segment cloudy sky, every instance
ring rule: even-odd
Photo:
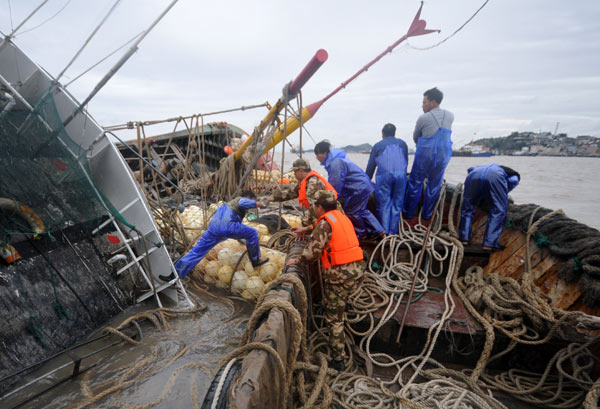
[[[453,140],[458,147],[474,138],[504,136],[514,131],[553,131],[559,121],[558,133],[600,136],[600,0],[490,0],[483,10],[453,38],[434,48],[425,51],[416,49],[432,46],[450,35],[475,13],[485,0],[430,0],[425,2],[422,14],[429,28],[442,29],[441,33],[410,39],[326,103],[306,127],[315,139],[329,139],[338,146],[378,141],[382,125],[390,121],[398,127],[397,135],[412,143],[412,129],[421,109],[422,91],[437,85],[446,95],[441,106],[455,113]],[[88,109],[100,124],[106,126],[138,120],[150,120],[215,111],[277,100],[284,84],[293,79],[320,47],[328,51],[329,59],[303,89],[304,104],[318,101],[405,33],[420,3],[416,0],[337,1],[233,0],[209,1],[181,0],[140,45],[139,50],[89,105]],[[53,76],[61,71],[112,6],[114,0],[50,0],[17,34],[14,42]],[[171,1],[163,0],[122,0],[111,17],[62,79],[65,84],[145,29]],[[7,34],[42,1],[36,0],[0,0],[0,31]],[[122,53],[124,49],[67,88],[82,101]],[[210,117],[206,121],[228,121],[250,132],[267,111],[259,109]],[[171,131],[171,125],[147,128],[148,135]],[[133,138],[132,132],[120,132],[122,138]]]

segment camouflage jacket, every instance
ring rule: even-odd
[[[332,228],[326,220],[321,220],[314,229],[307,246],[303,251],[302,255],[302,259],[309,262],[318,260],[327,244],[331,241],[332,235]],[[333,283],[341,282],[349,278],[360,279],[364,273],[365,267],[364,261],[359,261],[337,266],[333,266],[325,270],[325,275],[324,280]]]
[[[326,190],[325,186],[321,180],[317,177],[311,177],[307,179],[306,188],[307,197],[310,204],[310,208],[304,215],[302,218],[302,222],[303,226],[309,226],[314,224],[317,219],[313,206],[315,201],[315,193],[321,190]],[[295,199],[297,199],[299,194],[299,184],[297,185],[290,185],[282,187],[282,191],[276,190],[273,194],[274,201],[285,201]]]
[[[234,199],[233,199],[226,203],[227,206],[240,216],[241,219],[243,219],[249,209],[256,208],[256,200],[251,199],[239,197]]]

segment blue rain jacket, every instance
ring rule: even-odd
[[[407,179],[406,172],[408,161],[408,149],[405,142],[392,136],[387,136],[373,146],[366,170],[367,176],[371,179],[375,169],[377,167],[375,193],[378,216],[384,230],[389,234],[398,234],[400,217],[404,200]]]
[[[444,175],[445,169],[452,155],[451,129],[439,128],[433,136],[429,137],[418,137],[417,146],[414,161],[410,175],[405,197],[404,206],[404,214],[406,218],[412,218],[414,215],[421,196],[424,180],[427,179],[423,206],[421,214],[423,219],[430,219],[439,196]]]
[[[242,224],[242,218],[247,210],[256,207],[256,201],[245,198],[240,198],[237,205],[238,213],[227,204],[221,205],[216,211],[211,220],[208,228],[193,248],[175,264],[175,268],[180,278],[185,277],[206,255],[216,244],[229,238],[240,240],[245,240],[248,252],[248,256],[251,261],[257,261],[260,257],[260,249],[258,233],[256,229]]]
[[[464,242],[470,242],[472,235],[471,229],[473,221],[475,206],[480,203],[484,203],[491,207],[488,216],[488,221],[483,242],[483,246],[498,248],[498,244],[504,225],[508,201],[508,193],[518,185],[519,181],[517,176],[508,177],[505,171],[497,164],[472,167],[468,169],[468,175],[464,184],[464,196],[461,211],[461,220],[459,234],[459,239]]]
[[[377,219],[366,207],[370,195],[374,190],[373,184],[368,176],[354,163],[346,158],[346,153],[338,149],[332,149],[321,163],[326,169],[328,173],[328,181],[336,190],[342,202],[345,213],[351,219],[358,237],[361,238],[368,236],[377,236],[383,232],[383,228]]]

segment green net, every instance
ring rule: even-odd
[[[0,112],[0,144],[1,148],[0,173],[0,197],[25,205],[32,209],[43,221],[46,233],[81,223],[96,221],[107,214],[106,208],[102,203],[101,194],[93,183],[85,150],[71,139],[63,126],[52,95],[48,91],[33,111],[16,109]],[[31,226],[21,218],[15,216],[14,209],[2,208],[0,215],[0,240],[9,243],[18,239],[19,235],[32,232]]]

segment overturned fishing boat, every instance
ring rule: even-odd
[[[3,325],[0,337],[2,352],[0,356],[0,397],[4,398],[28,371],[74,344],[78,343],[110,318],[128,306],[152,297],[160,307],[165,304],[191,308],[193,304],[180,282],[164,283],[155,277],[173,269],[172,261],[163,243],[144,196],[119,152],[102,128],[84,109],[85,104],[80,103],[50,75],[26,56],[7,35],[0,44],[0,143],[2,147],[0,166],[0,218],[2,261],[0,265],[0,295]],[[73,359],[74,373],[79,371],[80,359]]]

